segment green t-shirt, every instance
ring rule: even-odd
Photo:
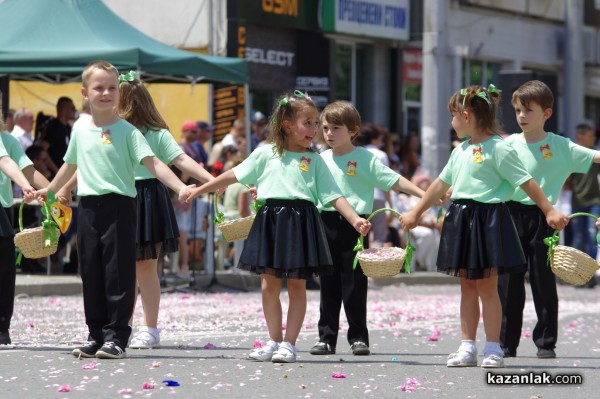
[[[362,147],[356,147],[353,151],[348,154],[340,156],[334,156],[331,149],[324,151],[321,155],[346,199],[358,214],[370,214],[373,210],[374,189],[378,188],[388,192],[394,186],[400,177],[400,175],[382,163],[379,158],[368,150]],[[335,208],[330,205],[319,204],[319,211],[335,211]]]
[[[527,144],[522,133],[509,136],[506,140],[514,148],[525,168],[532,176],[544,192],[550,203],[555,204],[565,181],[571,173],[583,173],[589,170],[596,151],[579,145],[566,138],[549,132],[543,141]],[[522,189],[517,188],[510,200],[530,205],[536,204]]]
[[[240,164],[232,169],[238,181],[244,184],[255,184],[257,188],[257,200],[276,199],[297,199],[310,201],[315,205],[320,202],[326,204],[342,196],[341,192],[324,161],[318,153],[308,152],[296,152],[284,151],[283,156],[279,157],[274,151],[273,145],[268,144],[258,148],[251,153],[249,157]]]
[[[144,133],[144,136],[155,156],[160,160],[167,165],[171,164],[173,160],[183,153],[183,151],[170,132],[164,128],[158,131],[148,131]],[[135,167],[135,180],[152,179],[156,177],[142,164],[137,164]]]
[[[0,133],[0,157],[7,155],[16,162],[20,170],[22,170],[34,163],[27,157],[18,140],[9,133],[5,131]],[[0,171],[0,203],[6,208],[13,206],[13,195],[11,181],[4,173]]]
[[[515,150],[504,140],[498,136],[494,136],[484,142],[473,145],[469,144],[469,140],[464,141],[454,149],[447,164],[442,171],[439,177],[445,183],[453,186],[452,190],[451,199],[469,199],[484,203],[497,203],[507,201],[512,195],[516,187],[531,179],[531,175],[526,171]]]
[[[87,126],[82,126],[73,131],[64,159],[67,164],[76,164],[78,169],[77,178],[77,188],[79,196],[103,195],[110,193],[115,193],[134,198],[136,194],[134,175],[134,166],[140,164],[145,157],[154,155],[142,133],[125,120],[120,119],[115,124],[103,127]]]

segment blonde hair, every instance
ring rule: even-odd
[[[500,95],[499,90],[493,90],[489,91],[485,87],[474,85],[454,92],[448,103],[448,108],[451,113],[460,113],[468,109],[475,118],[478,128],[487,133],[498,135],[501,133],[501,127],[496,117],[500,99]]]
[[[89,63],[84,69],[82,73],[82,85],[87,89],[89,82],[89,80],[94,71],[99,70],[104,70],[114,74],[117,79],[119,75],[117,68],[110,63],[106,61],[102,60],[97,60]]]
[[[296,119],[296,114],[302,110],[309,108],[313,108],[318,113],[317,108],[312,99],[305,93],[297,91],[285,93],[277,98],[271,114],[269,126],[269,137],[268,141],[272,142],[274,146],[274,151],[280,158],[283,154],[287,144],[287,134],[284,129],[284,121],[292,122]]]
[[[168,129],[168,125],[157,109],[149,92],[140,79],[136,78],[131,81],[124,81],[119,84],[120,99],[118,105],[118,115],[139,129],[156,131],[162,129]]]

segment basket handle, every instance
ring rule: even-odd
[[[406,255],[404,267],[404,273],[410,273],[410,267],[412,260],[412,255],[415,249],[415,248],[410,242],[410,231],[407,231],[406,234],[407,238],[406,249]],[[355,256],[353,263],[353,270],[355,269],[358,263],[358,252],[363,250],[364,237],[361,235],[358,239],[356,244],[353,250],[357,253]],[[401,217],[401,213],[393,209],[389,208],[382,208],[372,212],[366,220],[369,221],[378,214],[387,211],[389,211]]]
[[[215,210],[215,214],[214,223],[217,225],[225,221],[225,219],[224,215],[218,208],[218,197],[219,196],[215,195],[213,197],[213,201]],[[253,210],[257,213],[264,203],[263,201],[260,201],[256,200],[258,201],[253,201],[252,204]],[[251,189],[251,186],[242,183],[246,188]]]
[[[549,265],[551,261],[551,256],[555,246],[559,243],[560,238],[559,237],[559,230],[555,229],[553,234],[551,237],[547,237],[543,239],[544,244],[545,244],[549,247],[547,261]],[[599,217],[589,213],[582,212],[578,212],[570,215],[568,218],[571,219],[575,217],[584,216],[590,217],[597,221],[598,218]],[[597,245],[600,245],[600,232],[596,236]]]

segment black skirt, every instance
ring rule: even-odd
[[[471,200],[455,200],[450,206],[445,216],[440,242],[437,263],[438,271],[449,275],[471,279],[480,279],[496,275],[512,272],[523,272],[527,269],[526,261],[519,237],[508,208],[505,203],[487,204]]]
[[[178,245],[179,231],[173,207],[166,187],[156,179],[136,180],[137,198],[137,217],[136,240],[136,260],[158,259],[157,244],[162,244],[162,252],[167,253],[178,252]]]
[[[315,274],[331,274],[333,270],[333,264],[321,219],[317,210],[312,202],[301,200],[282,200],[268,199],[257,213],[239,261],[238,268],[260,274],[268,274],[281,278],[306,279]]]

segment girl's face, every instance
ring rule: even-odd
[[[459,138],[464,138],[471,135],[471,127],[468,121],[467,112],[452,112],[452,119],[451,124],[453,128],[456,132]]]
[[[311,107],[307,107],[297,112],[294,120],[284,120],[284,128],[287,135],[287,141],[286,150],[294,152],[303,152],[310,148],[312,141],[316,134],[319,120],[317,110]]]
[[[92,109],[101,112],[113,112],[113,110],[118,104],[119,97],[118,82],[118,78],[114,73],[101,69],[96,69],[91,75],[88,82],[88,86],[82,88],[82,93],[84,97],[88,98]]]
[[[352,138],[358,133],[355,131],[349,131],[348,127],[344,125],[337,125],[329,123],[325,118],[321,118],[321,126],[323,134],[323,138],[327,144],[329,146],[333,149],[334,153],[344,153],[352,151],[355,147],[352,143]]]

